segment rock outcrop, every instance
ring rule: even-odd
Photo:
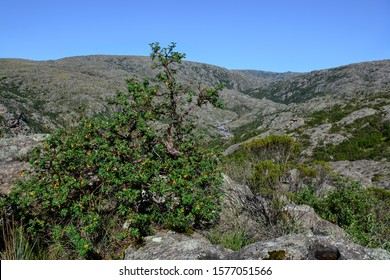
[[[231,254],[229,257],[233,259],[253,259],[272,259],[295,260],[367,260],[371,260],[390,259],[390,255],[387,251],[379,249],[369,249],[347,241],[343,239],[336,238],[329,236],[311,235],[295,234],[297,235],[284,236],[271,240],[261,242],[257,242],[246,247],[237,252]]]
[[[243,226],[248,232],[257,241],[235,252],[210,243],[201,232],[190,235],[185,235],[169,231],[159,231],[153,236],[146,237],[144,245],[137,249],[131,245],[125,252],[125,260],[152,260],[159,259],[163,260],[214,259],[223,259],[227,260],[236,259],[244,260],[249,259],[255,260],[259,259],[308,260],[312,259],[323,260],[369,260],[390,259],[390,253],[381,249],[372,249],[361,246],[348,241],[348,237],[344,230],[333,224],[320,218],[310,206],[289,204],[285,209],[301,228],[302,233],[282,236],[277,238],[266,238],[264,213],[266,204],[262,204],[261,200],[255,197],[247,186],[237,184],[224,174],[223,190],[225,194],[220,221],[216,227],[221,231],[229,229],[233,224]]]
[[[179,260],[216,260],[227,259],[230,253],[230,251],[219,246],[213,245],[200,235],[198,233],[191,236],[180,234],[170,231],[166,232],[162,231],[153,236],[146,237],[144,245],[138,249],[131,246],[125,251],[125,260],[154,260],[158,259]]]
[[[130,246],[125,252],[124,260],[223,260],[390,260],[390,253],[381,249],[372,249],[366,248],[345,240],[328,236],[298,234],[285,236],[269,240],[257,242],[247,246],[238,251],[234,252],[212,244],[206,240],[203,236],[196,234],[189,236],[168,231],[168,232],[161,231],[153,236],[146,237],[144,245],[138,249]]]
[[[9,193],[11,187],[13,182],[20,177],[21,170],[26,167],[26,163],[22,160],[27,154],[27,153],[47,136],[46,134],[36,134],[27,136],[23,135],[12,138],[8,138],[0,139],[0,193]]]

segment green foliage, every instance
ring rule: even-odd
[[[382,247],[390,251],[390,198],[389,191],[374,189],[362,189],[359,183],[351,183],[344,181],[340,181],[338,187],[323,196],[316,195],[316,185],[310,185],[298,192],[294,199],[297,204],[306,204],[312,206],[321,217],[345,229],[351,236],[353,240],[365,246],[374,247]]]
[[[259,138],[246,143],[233,153],[225,157],[223,161],[223,169],[230,177],[238,182],[250,185],[253,183],[253,172],[254,168],[259,162],[271,160],[276,164],[280,165],[281,168],[285,168],[290,158],[292,158],[299,149],[299,147],[295,142],[293,138],[286,135],[273,135],[262,138]]]
[[[284,195],[284,191],[279,184],[281,176],[293,165],[291,161],[300,148],[295,142],[293,138],[286,135],[272,135],[262,138],[256,139],[250,142],[246,143],[236,151],[224,158],[223,165],[224,171],[234,180],[240,183],[248,185],[255,193],[262,196],[268,200],[268,206],[269,210],[267,213],[263,213],[269,225],[273,227],[273,231],[282,231],[290,227],[289,221],[284,209],[285,203],[279,198]]]
[[[70,129],[55,132],[40,146],[31,153],[30,159],[31,169],[26,172],[25,179],[21,180],[2,205],[11,206],[33,237],[46,241],[48,245],[60,242],[77,257],[86,258],[101,258],[108,252],[98,251],[100,241],[108,234],[105,229],[110,228],[112,236],[121,237],[110,245],[115,247],[128,237],[137,242],[141,241],[144,236],[151,233],[151,224],[157,224],[177,231],[190,232],[196,228],[203,228],[213,223],[218,217],[220,195],[219,188],[221,178],[215,151],[205,148],[200,137],[194,134],[194,124],[191,120],[192,109],[208,104],[218,107],[222,106],[218,93],[222,87],[202,88],[200,83],[196,89],[178,82],[175,77],[176,67],[185,56],[175,51],[173,43],[166,48],[161,48],[158,43],[153,43],[151,57],[154,62],[153,67],[161,70],[157,75],[155,85],[147,80],[142,81],[132,78],[128,80],[126,93],[118,92],[111,104],[116,107],[116,112],[108,116],[100,116],[82,119],[78,125]],[[109,218],[114,216],[118,219],[116,227],[109,226]]]
[[[292,137],[285,135],[271,135],[263,138],[259,138],[245,144],[244,146],[253,157],[258,161],[267,159],[271,159],[283,165],[286,165],[291,155],[299,150],[299,145],[297,145]]]
[[[230,231],[226,232],[225,232],[215,229],[211,230],[207,235],[207,237],[210,241],[212,244],[219,245],[232,250],[237,251],[246,246],[252,243],[253,243],[252,238],[246,233],[244,229],[235,228]]]
[[[313,167],[309,166],[306,164],[298,164],[295,166],[300,173],[302,177],[307,178],[315,178],[318,176],[319,172],[320,171],[315,168],[318,166]]]
[[[22,225],[17,225],[14,220],[9,217],[3,213],[2,220],[2,229],[1,233],[2,237],[1,243],[2,251],[0,255],[1,260],[27,260],[42,259],[46,259],[46,256],[36,240],[30,240],[28,233],[25,230]]]
[[[346,126],[346,133],[351,134],[350,138],[337,145],[331,144],[317,147],[313,152],[313,157],[318,160],[323,160],[328,161],[333,160],[337,161],[342,160],[357,160],[368,159],[379,160],[383,158],[390,159],[390,151],[389,147],[390,137],[390,122],[388,121],[382,123],[380,116],[374,116],[373,116],[360,119],[351,124]]]
[[[347,103],[343,105],[336,105],[330,108],[314,112],[310,114],[308,120],[306,120],[305,127],[313,127],[328,123],[334,123],[341,120],[341,119],[345,117],[357,109],[357,104]]]
[[[252,171],[252,184],[251,184],[254,188],[256,192],[264,196],[269,196],[273,194],[276,190],[277,183],[278,183],[280,178],[284,172],[284,167],[277,163],[273,163],[272,160],[266,160],[260,162],[255,165]]]

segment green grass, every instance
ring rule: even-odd
[[[228,232],[223,232],[219,230],[215,229],[210,230],[207,234],[207,237],[211,243],[217,245],[221,245],[222,247],[230,249],[234,251],[237,251],[253,242],[252,238],[242,229],[237,229],[235,228]]]

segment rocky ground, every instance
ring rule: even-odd
[[[20,177],[22,173],[23,169],[27,167],[27,164],[24,159],[29,151],[43,140],[48,135],[44,134],[35,134],[33,135],[20,135],[16,137],[12,138],[6,138],[0,139],[0,192],[5,194],[9,192],[12,186],[12,183]]]
[[[259,219],[263,210],[260,206],[262,204],[248,190],[246,186],[238,185],[225,175],[223,187],[225,193],[223,210],[220,223],[220,227],[229,227],[229,223],[244,223],[248,231],[257,232],[261,240],[253,243],[237,251],[233,251],[211,243],[201,232],[190,235],[179,234],[172,231],[159,231],[155,235],[147,237],[143,246],[139,248],[129,246],[125,252],[125,260],[157,259],[180,260],[208,260],[213,259],[218,260],[249,260],[272,259],[295,260],[373,260],[390,259],[390,253],[381,249],[371,249],[355,244],[349,240],[345,232],[335,225],[322,219],[316,215],[311,207],[306,206],[288,205],[288,210],[300,225],[301,233],[287,235],[276,238],[267,239]]]

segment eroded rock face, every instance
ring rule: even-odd
[[[286,210],[292,218],[296,220],[303,228],[307,232],[314,235],[325,236],[332,236],[336,238],[342,239],[346,237],[346,233],[343,229],[338,226],[327,221],[321,218],[317,215],[312,207],[305,205],[297,205],[290,203],[286,206]]]
[[[377,111],[371,108],[364,108],[353,112],[339,121],[337,124],[343,126],[343,125],[347,125],[352,123],[358,119],[360,119],[369,116],[374,115],[378,112]]]
[[[238,184],[231,179],[227,175],[223,174],[224,181],[222,185],[222,190],[224,194],[221,209],[220,219],[216,228],[221,232],[226,232],[233,228],[245,229],[245,231],[252,239],[257,240],[264,239],[265,235],[267,234],[263,228],[267,222],[265,204],[259,197],[255,196],[248,186]]]
[[[332,169],[342,175],[355,181],[359,181],[363,187],[368,187],[375,186],[390,190],[390,176],[389,172],[390,168],[390,163],[387,161],[360,160],[359,160],[354,161],[343,161],[331,162]]]
[[[367,260],[373,260],[390,259],[390,255],[387,251],[380,249],[369,249],[347,241],[329,236],[321,236],[315,235],[311,236],[300,234],[295,234],[297,235],[286,236],[267,241],[254,243],[242,249],[238,252],[232,254],[231,257],[235,259],[273,259],[296,260]]]
[[[180,234],[170,231],[161,231],[154,236],[146,237],[144,246],[138,249],[130,246],[125,252],[124,260],[154,260],[158,259],[162,260],[214,260],[227,259],[232,252],[219,246],[213,245],[207,240],[199,234],[195,234],[191,236]]]
[[[20,135],[14,138],[10,138],[0,139],[0,193],[6,194],[9,193],[11,187],[14,180],[20,178],[20,174],[23,168],[27,166],[23,159],[31,149],[40,143],[48,135],[44,134],[35,134],[33,135]]]
[[[366,248],[339,238],[335,238],[331,236],[325,236],[298,234],[281,237],[265,241],[260,241],[247,246],[236,252],[212,244],[199,234],[189,236],[168,231],[169,232],[158,232],[155,236],[150,236],[145,239],[145,244],[140,248],[129,247],[125,252],[124,260],[209,260],[213,259],[236,260],[390,260],[390,253],[381,249],[372,249]]]
[[[254,196],[247,186],[240,185],[231,180],[228,176],[224,175],[224,183],[222,188],[225,193],[220,221],[217,226],[220,231],[227,230],[234,224],[241,224],[257,241],[236,252],[214,245],[200,233],[196,233],[190,236],[168,231],[159,231],[153,236],[146,237],[144,245],[138,249],[134,247],[127,248],[125,255],[125,260],[134,260],[138,259],[151,260],[159,259],[164,260],[192,259],[196,260],[205,259],[250,259],[254,260],[267,259],[300,260],[316,259],[321,260],[365,259],[369,260],[390,259],[390,253],[384,250],[366,248],[348,241],[346,232],[337,226],[320,218],[310,206],[288,204],[286,210],[302,227],[302,233],[282,236],[278,238],[268,238],[263,234],[265,221],[262,213],[266,205],[262,205],[260,200]],[[257,237],[255,231],[259,233]]]

